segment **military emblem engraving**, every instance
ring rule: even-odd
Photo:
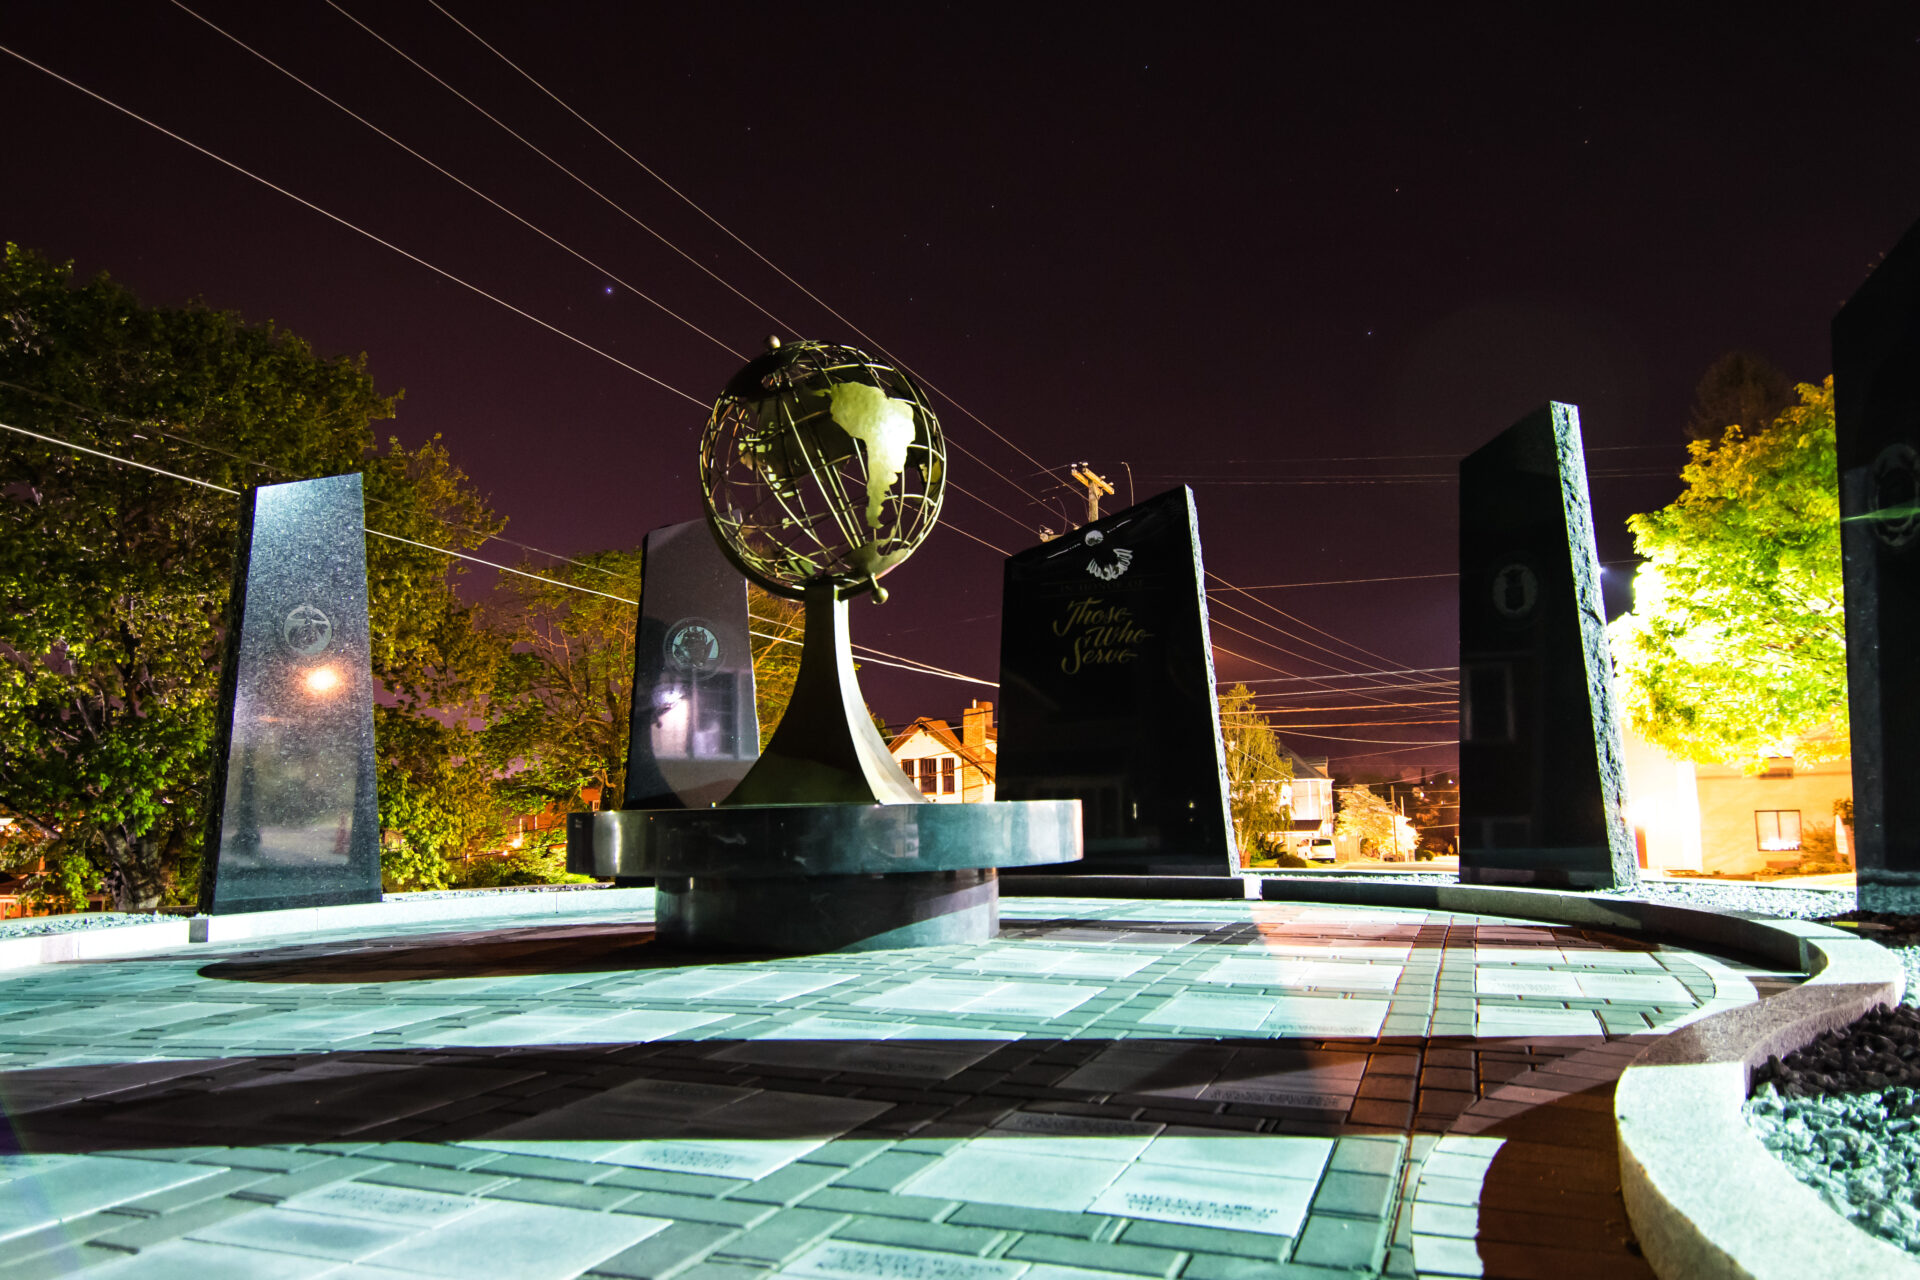
[[[1506,564],[1493,578],[1492,597],[1496,610],[1503,616],[1514,619],[1522,619],[1531,614],[1537,598],[1538,586],[1536,575],[1527,565],[1518,562]]]
[[[301,604],[292,610],[282,622],[281,638],[290,651],[299,657],[311,657],[325,650],[332,639],[333,624],[326,614],[312,604]]]
[[[1106,539],[1105,533],[1097,529],[1087,530],[1082,544],[1096,550],[1085,566],[1088,573],[1101,581],[1110,582],[1116,580],[1127,571],[1133,557],[1133,552],[1125,548],[1115,548],[1109,551],[1099,551]]]
[[[1875,460],[1872,469],[1873,497],[1872,527],[1882,542],[1893,548],[1906,548],[1920,532],[1920,455],[1907,443],[1894,443],[1884,449]]]
[[[665,646],[667,663],[675,669],[692,672],[708,671],[720,664],[722,647],[714,629],[698,618],[679,622],[669,631]]]

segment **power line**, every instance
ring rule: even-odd
[[[1440,573],[1401,575],[1266,584],[1230,588],[1243,593],[1260,590],[1288,589],[1293,588],[1360,584],[1429,579],[1454,578],[1458,576],[1457,570]],[[1229,588],[1216,588],[1208,591],[1225,590]]]
[[[171,0],[176,7],[399,148],[604,276],[611,279],[693,331],[738,358],[740,354],[723,341],[617,274],[479,189],[260,51],[197,12],[180,0]]]
[[[865,331],[767,257],[693,199],[657,172],[521,66],[434,0],[428,0],[443,16],[626,158],[799,291],[870,343],[889,359],[935,393],[943,397],[988,432],[1037,466],[1042,465],[1031,453],[995,429],[952,396],[892,354],[885,345]],[[1038,500],[1030,491],[955,442],[957,447],[1031,499]]]
[[[1243,589],[1235,587],[1228,583],[1228,589],[1238,592],[1268,610],[1292,622],[1338,642],[1367,657],[1389,662],[1394,660],[1384,655],[1347,640],[1313,624],[1309,623],[1274,605],[1251,595]],[[1220,574],[1209,572],[1209,576],[1223,583],[1227,582]],[[1316,644],[1313,646],[1329,653],[1335,652]],[[1302,642],[1313,644],[1302,637]],[[1228,604],[1229,609],[1235,607]]]
[[[640,368],[568,332],[352,222],[189,139],[2,44],[0,51],[138,122],[346,228],[394,252],[448,280],[511,311],[549,331],[640,376],[667,391],[705,409],[705,403]]]
[[[1426,674],[1459,670],[1458,665],[1421,668],[1405,668],[1370,672],[1365,674],[1375,676],[1417,674]],[[1340,678],[1332,676],[1322,677],[1292,676],[1288,675],[1281,678],[1257,678],[1244,683],[1279,683],[1303,681],[1313,681]]]
[[[160,428],[139,420],[88,406],[20,384],[0,379],[0,387],[5,387],[68,407],[83,415],[90,415],[106,421],[122,423],[132,428],[137,439],[143,431],[193,448],[205,450],[267,473],[298,479],[302,478],[283,468]],[[496,541],[618,579],[624,576],[602,566],[492,533],[458,524],[434,513],[424,513],[444,528],[478,538],[481,542]],[[381,506],[393,505],[384,499],[366,494],[365,501]],[[118,459],[134,466],[145,466],[130,460]]]
[[[1414,725],[1457,724],[1458,717],[1447,717],[1443,719],[1418,719],[1348,722],[1336,722],[1314,723],[1303,725],[1278,725],[1272,726],[1276,733],[1286,733],[1304,729],[1409,726]]]
[[[587,588],[555,578],[539,575],[462,552],[390,533],[362,525],[363,531],[368,534],[478,564],[545,584],[638,607],[638,600]],[[1,429],[118,464],[137,468],[234,497],[245,496],[239,490],[98,450],[56,437],[0,422]],[[997,688],[997,683],[955,672],[866,646],[854,645],[877,663]],[[780,621],[749,614],[764,623]]]
[[[710,407],[704,401],[587,341],[344,218],[250,170],[2,44],[0,51],[171,139],[394,252],[448,280],[625,369],[703,409]],[[976,541],[998,551],[992,544],[976,537]]]
[[[1317,732],[1300,732],[1297,736],[1323,740],[1365,744],[1370,745],[1393,745],[1415,747],[1450,747],[1458,745],[1458,740],[1399,740],[1344,737]],[[1275,729],[1284,738],[1294,730]]]
[[[477,112],[685,260],[790,333],[798,332],[795,327],[765,307],[639,218],[623,205],[613,199],[420,62],[333,0],[326,0],[332,8]]]

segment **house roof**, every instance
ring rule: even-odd
[[[979,768],[991,779],[994,775],[996,762],[991,755],[971,749],[954,733],[947,721],[921,716],[907,726],[887,745],[890,753],[895,753],[918,733],[924,732],[943,746]],[[987,732],[990,741],[997,741],[997,731],[990,727]]]

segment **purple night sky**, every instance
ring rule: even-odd
[[[885,348],[959,403],[937,399],[955,453],[944,526],[889,583],[891,603],[856,608],[855,640],[991,680],[998,664],[1000,558],[958,530],[1012,553],[1078,506],[1063,473],[1080,460],[1140,497],[1192,483],[1209,568],[1240,586],[1449,573],[1455,557],[1455,461],[1550,396],[1581,406],[1603,561],[1630,558],[1623,518],[1672,499],[1694,382],[1727,349],[1755,350],[1799,380],[1825,376],[1829,318],[1920,210],[1920,8],[1823,4],[1788,22],[1752,5],[1593,9],[1586,24],[1559,7],[1381,8],[1302,17],[1294,7],[530,5],[445,0],[448,10],[846,319],[833,315],[523,79],[429,2],[191,0],[194,9],[593,261],[589,266],[465,190],[171,3],[26,2],[0,16],[0,42],[682,391],[678,396],[8,57],[0,60],[9,124],[0,236],[121,279],[151,303],[205,300],[295,330],[329,353],[365,351],[382,390],[406,389],[395,431],[411,443],[438,432],[523,541],[571,554],[638,543],[648,527],[698,516],[693,462],[707,403],[769,332]],[[1234,593],[1213,598],[1223,680],[1455,664],[1454,580],[1437,577],[1257,592],[1322,634]],[[1452,764],[1451,708],[1277,716],[1290,746],[1353,769]],[[868,666],[868,699],[888,720],[948,716],[989,689]],[[539,157],[346,17],[363,20],[725,281],[723,285]],[[1356,697],[1332,692],[1271,704],[1345,709]],[[1626,563],[1616,564],[1608,603],[1624,607]],[[1446,723],[1354,728],[1349,721],[1445,719]]]

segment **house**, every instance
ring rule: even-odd
[[[1288,852],[1305,857],[1323,857],[1317,846],[1324,846],[1333,839],[1333,783],[1327,768],[1327,757],[1305,758],[1281,744],[1280,748],[1288,757],[1292,766],[1292,779],[1281,784],[1281,799],[1291,813],[1292,827],[1288,837]]]
[[[1675,759],[1630,731],[1624,735],[1628,790],[1627,812],[1641,867],[1654,871],[1700,875],[1749,876],[1851,866],[1852,775],[1849,758],[1810,763],[1789,756],[1771,757],[1757,775],[1728,764],[1701,764]]]
[[[997,748],[992,703],[975,700],[963,713],[961,731],[957,736],[946,720],[922,717],[912,722],[889,743],[889,752],[929,800],[940,803],[989,802],[994,800]]]

